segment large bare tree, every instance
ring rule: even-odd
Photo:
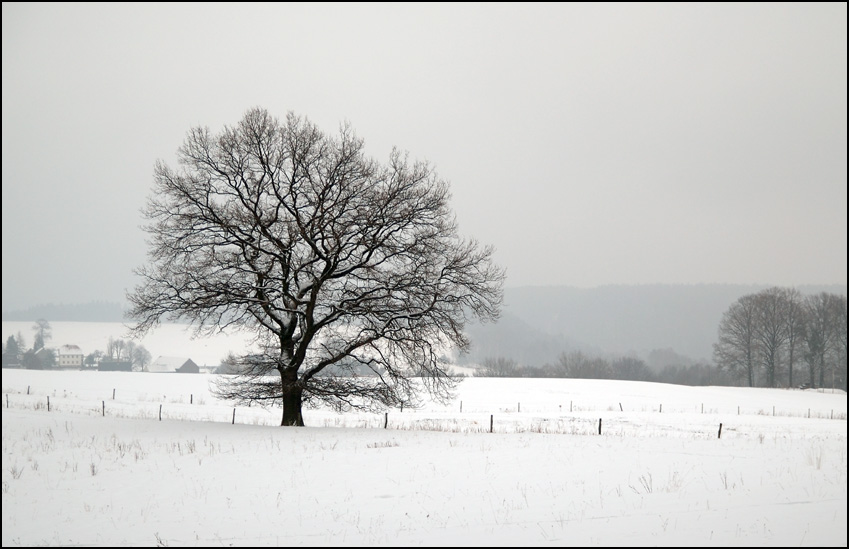
[[[776,387],[779,362],[788,338],[788,300],[786,288],[772,287],[755,294],[756,336],[761,351],[760,356],[766,377],[766,387]]]
[[[841,387],[846,391],[847,383],[847,296],[837,296],[835,305],[836,311],[836,320],[835,325],[837,357],[837,365],[839,378],[837,386]]]
[[[728,371],[740,379],[745,379],[747,386],[754,387],[758,359],[761,353],[758,338],[758,301],[756,295],[746,295],[738,299],[723,315],[718,328],[718,340],[714,345],[714,360],[718,367]]]
[[[345,124],[336,135],[325,134],[308,120],[291,113],[281,122],[259,107],[248,111],[239,123],[215,135],[205,128],[191,129],[178,153],[179,171],[159,161],[155,168],[155,188],[144,210],[149,238],[149,264],[136,270],[142,281],[129,295],[135,335],[142,335],[165,319],[189,320],[200,335],[230,328],[250,329],[256,336],[256,346],[238,359],[239,376],[222,378],[217,394],[240,402],[283,403],[282,425],[303,425],[302,402],[323,401],[340,409],[413,402],[422,387],[438,397],[446,397],[454,385],[441,359],[449,347],[465,352],[471,344],[464,331],[467,320],[492,321],[499,316],[505,272],[492,261],[493,248],[459,236],[450,203],[449,185],[425,162],[413,161],[395,149],[385,165],[366,157],[361,139]],[[372,375],[358,375],[365,367]]]
[[[786,304],[785,312],[787,341],[788,386],[789,387],[794,387],[793,376],[795,363],[798,358],[798,351],[804,342],[804,324],[805,320],[804,297],[796,288],[785,288]]]
[[[808,365],[809,384],[814,387],[823,387],[825,383],[825,374],[828,369],[828,362],[837,362],[838,336],[838,328],[840,321],[840,312],[843,302],[840,297],[835,294],[822,292],[817,294],[806,296],[804,303],[806,310],[805,337],[806,349],[805,358]]]

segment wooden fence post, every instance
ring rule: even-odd
[[[662,404],[661,402],[659,409],[659,413],[662,413]]]
[[[493,433],[493,415],[491,415],[490,426],[490,433]]]
[[[47,397],[47,410],[49,413],[50,409],[50,405],[49,394]]]
[[[102,400],[102,416],[105,417],[105,400]]]
[[[388,427],[388,412],[385,412],[385,418],[384,429],[387,429]]]
[[[116,392],[115,388],[113,388],[113,392],[112,399],[115,400],[115,390]]]
[[[622,405],[620,401],[619,405],[620,407],[620,411],[624,411]]]
[[[721,438],[722,427],[722,423],[719,424],[718,439]]]
[[[162,413],[162,404],[160,404],[159,407],[159,421],[161,421],[162,416],[161,411]]]
[[[236,408],[234,407],[232,419],[232,423],[233,425],[235,424],[235,420]]]
[[[599,421],[598,430],[598,434],[601,435],[602,433],[602,418],[600,418]]]

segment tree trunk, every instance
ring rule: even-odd
[[[791,388],[793,387],[793,371],[794,349],[794,345],[791,343],[789,351],[789,363],[788,367],[789,375],[789,382],[788,387]]]
[[[304,426],[301,407],[302,407],[302,390],[298,388],[283,393],[283,416],[281,426]]]
[[[749,342],[746,351],[745,357],[746,363],[745,362],[746,372],[746,380],[749,387],[753,387],[754,381],[754,377],[753,371],[754,367],[751,348],[751,342]]]
[[[305,426],[302,415],[302,397],[303,389],[296,384],[298,374],[294,371],[290,372],[284,371],[281,374],[281,382],[283,406],[283,414],[281,426]]]
[[[771,357],[769,360],[768,373],[768,386],[771,388],[775,388],[775,370],[776,372],[775,358]]]

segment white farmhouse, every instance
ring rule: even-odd
[[[84,354],[78,345],[63,345],[56,350],[56,360],[55,367],[61,369],[82,369],[84,362]]]

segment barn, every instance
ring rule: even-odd
[[[199,373],[200,370],[197,364],[189,358],[184,357],[164,356],[160,356],[146,367],[146,371],[154,373]]]

